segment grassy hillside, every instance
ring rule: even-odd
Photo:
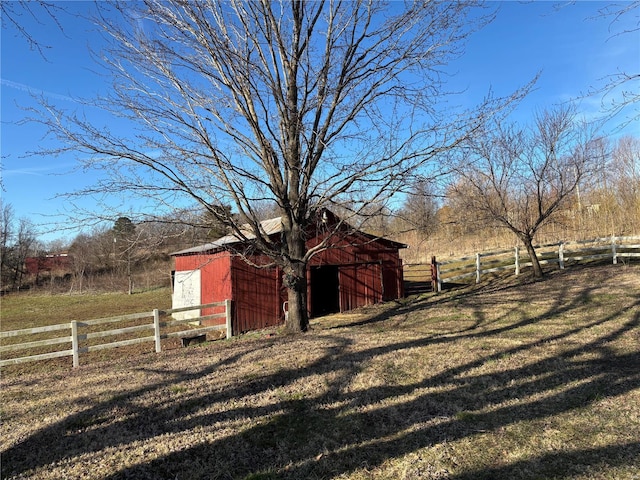
[[[30,293],[14,293],[0,297],[0,330],[5,331],[68,323],[72,320],[78,321],[109,317],[134,313],[151,312],[154,308],[165,309],[171,308],[171,293],[169,288],[160,288],[130,295],[122,293],[112,293],[60,295]],[[4,367],[2,371],[4,376],[31,373],[44,373],[61,369],[66,370],[72,365],[71,356],[51,360],[17,364]],[[143,352],[154,351],[154,346],[152,342],[113,349],[97,351],[82,355],[82,363],[92,363],[98,361],[111,360],[138,355]],[[4,359],[34,355],[63,350],[71,347],[68,343],[4,353]],[[1,340],[2,345],[48,339],[70,335],[70,330],[10,338]],[[166,340],[166,347],[175,347],[180,341]]]
[[[310,333],[296,338],[263,333],[155,354],[151,353],[42,374],[2,375],[2,420],[0,438],[3,478],[57,479],[62,478],[124,479],[457,479],[632,479],[640,469],[640,266],[610,266],[553,271],[543,282],[499,283],[411,299],[316,320]]]
[[[4,296],[0,298],[2,324],[1,331],[14,330],[63,323],[73,320],[86,320],[147,311],[151,311],[155,308],[164,309],[171,307],[171,293],[169,288],[159,288],[131,295],[119,293],[82,294],[72,295],[50,294],[31,294],[17,293]]]

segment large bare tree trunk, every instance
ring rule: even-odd
[[[544,274],[536,251],[533,245],[533,239],[529,237],[524,236],[520,238],[523,242],[531,260],[534,276],[536,278],[542,278]]]
[[[307,293],[307,279],[306,275],[307,263],[305,260],[305,255],[307,250],[304,233],[304,228],[285,217],[283,223],[286,239],[286,245],[288,253],[285,259],[284,274],[284,284],[288,291],[288,314],[285,327],[291,333],[305,332],[308,328]]]
[[[296,262],[291,265],[291,269],[285,274],[285,285],[288,291],[288,312],[285,325],[286,330],[291,333],[297,333],[307,331],[309,322],[307,307],[307,289],[306,266],[303,262]]]

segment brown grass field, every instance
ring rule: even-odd
[[[408,299],[314,320],[311,332],[292,338],[276,331],[253,333],[239,338],[153,353],[125,355],[72,368],[67,365],[31,364],[31,370],[7,370],[0,381],[2,399],[0,447],[3,479],[432,479],[640,479],[640,264],[567,269],[553,272],[540,282],[507,280]]]

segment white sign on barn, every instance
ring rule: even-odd
[[[172,301],[172,308],[175,309],[197,305],[201,304],[201,270],[192,270],[190,271],[175,271],[174,290]],[[173,313],[173,317],[178,320],[197,318],[201,316],[200,310],[189,310],[191,311]]]

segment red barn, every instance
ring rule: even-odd
[[[56,254],[48,254],[37,257],[29,257],[25,258],[25,269],[27,274],[37,276],[45,272],[59,271],[67,273],[71,271],[73,258],[66,253],[58,253]]]
[[[230,298],[233,303],[233,334],[282,324],[284,320],[284,304],[287,299],[287,293],[282,281],[282,272],[280,268],[269,265],[269,260],[263,255],[251,255],[248,262],[236,253],[244,244],[236,236],[230,235],[213,242],[173,253],[175,267],[173,308],[218,302]],[[403,297],[403,283],[402,264],[398,251],[407,245],[377,237],[366,233],[345,228],[339,233],[330,234],[329,248],[322,250],[311,258],[307,271],[308,288],[307,301],[310,317],[350,310],[362,306]],[[278,238],[283,228],[279,217],[262,223],[262,229],[273,238]],[[319,230],[308,235],[307,248],[315,247],[329,235]],[[208,308],[202,315],[217,313]],[[215,319],[214,323],[224,323]],[[199,316],[197,311],[192,316]]]

